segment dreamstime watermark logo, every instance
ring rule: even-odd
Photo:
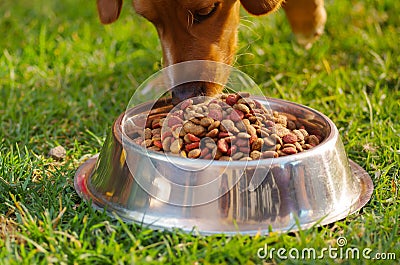
[[[297,260],[320,260],[327,259],[354,260],[359,260],[363,259],[370,260],[396,260],[396,253],[392,252],[380,253],[382,252],[377,252],[370,248],[365,248],[361,249],[357,247],[347,247],[348,243],[346,237],[338,237],[336,241],[336,247],[331,246],[323,248],[319,250],[311,247],[309,248],[301,248],[303,249],[293,248],[288,249],[284,248],[269,248],[267,244],[257,250],[257,254],[258,258],[263,259],[272,260],[276,258],[282,260],[286,260],[290,259]]]

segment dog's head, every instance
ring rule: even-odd
[[[237,30],[239,22],[239,15],[240,3],[250,13],[256,15],[266,14],[279,8],[282,0],[169,0],[133,0],[133,5],[137,13],[153,23],[157,30],[163,50],[163,65],[166,66],[185,61],[198,60],[208,60],[231,64],[233,61],[236,50],[237,34]],[[114,22],[119,16],[122,5],[122,0],[97,0],[97,6],[101,22],[105,24]],[[204,94],[209,95],[219,92],[219,88],[209,84],[202,84],[198,86],[192,84],[174,89],[175,97],[182,99],[188,98],[192,95]]]

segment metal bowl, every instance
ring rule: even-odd
[[[124,220],[136,222],[152,228],[172,229],[178,228],[188,232],[195,231],[201,234],[267,234],[272,231],[295,231],[313,226],[331,223],[344,218],[364,206],[372,195],[373,185],[370,177],[364,169],[347,158],[338,130],[332,121],[320,112],[299,104],[277,99],[256,98],[263,104],[267,105],[273,110],[290,114],[317,125],[326,137],[318,146],[300,153],[272,159],[264,159],[256,161],[216,161],[200,159],[188,159],[177,157],[168,157],[160,153],[149,151],[135,144],[129,137],[125,137],[121,124],[125,118],[137,115],[152,106],[154,102],[142,103],[122,114],[116,119],[99,155],[94,156],[80,166],[75,176],[75,189],[82,198],[92,203],[93,207],[106,210],[111,215],[115,213]]]

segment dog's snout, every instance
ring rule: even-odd
[[[206,94],[206,90],[205,86],[203,82],[188,82],[190,83],[185,83],[177,86],[172,89],[172,101],[173,105],[176,105],[185,100],[191,98],[205,95]]]

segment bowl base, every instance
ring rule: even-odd
[[[299,223],[298,225],[283,229],[271,227],[268,223],[259,225],[258,229],[250,229],[247,227],[241,228],[239,226],[236,232],[220,230],[210,231],[206,229],[202,229],[202,225],[200,222],[197,227],[193,227],[189,224],[186,226],[172,227],[168,225],[163,226],[162,224],[147,223],[143,222],[145,214],[145,212],[134,215],[127,213],[128,210],[117,207],[111,202],[104,201],[91,192],[88,186],[88,181],[95,170],[95,166],[98,159],[98,154],[96,154],[79,167],[75,175],[74,182],[75,189],[80,197],[87,201],[91,201],[94,208],[98,210],[106,210],[110,217],[114,217],[114,214],[118,215],[122,220],[129,222],[134,222],[150,228],[170,230],[174,228],[179,228],[186,232],[191,233],[195,232],[203,235],[220,234],[231,235],[240,234],[253,235],[260,234],[267,235],[270,231],[279,232],[291,232],[300,230],[315,226],[319,226],[329,224],[342,219],[358,211],[368,202],[372,195],[373,189],[373,183],[368,173],[363,168],[353,161],[349,160],[350,169],[353,175],[359,184],[360,194],[359,198],[354,202],[349,209],[341,214],[332,216],[328,215],[324,218],[315,222]]]

